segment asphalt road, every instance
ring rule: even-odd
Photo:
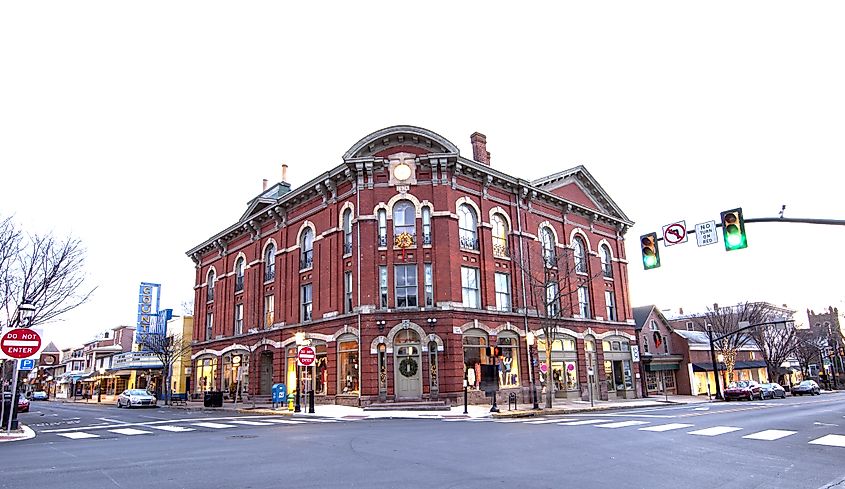
[[[576,415],[487,421],[453,420],[330,420],[304,417],[231,415],[166,409],[124,410],[108,407],[33,403],[33,411],[21,418],[39,434],[35,439],[0,445],[3,458],[0,487],[17,488],[40,487],[48,484],[70,489],[98,487],[239,488],[300,487],[435,488],[529,487],[534,488],[811,488],[831,487],[845,478],[845,393],[781,400],[674,406]]]

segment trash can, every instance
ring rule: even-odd
[[[273,404],[283,404],[287,402],[287,396],[286,385],[282,383],[272,384],[272,400]]]
[[[8,421],[12,414],[13,406],[11,400],[11,396],[7,397],[4,396],[3,403],[3,413],[1,421],[2,421],[2,428],[0,431],[4,431],[8,425]],[[18,429],[17,420],[12,424],[11,429],[15,430]]]
[[[204,407],[223,407],[223,391],[207,391],[204,395]]]

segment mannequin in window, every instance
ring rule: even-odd
[[[475,371],[474,367],[468,367],[466,372],[467,376],[467,383],[468,387],[475,388],[476,386],[476,378]]]

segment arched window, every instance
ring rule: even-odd
[[[402,200],[395,204],[393,208],[393,223],[394,237],[406,232],[415,238],[415,207],[410,201]]]
[[[264,281],[269,281],[275,279],[275,246],[271,243],[267,248],[265,252],[265,256]]]
[[[582,238],[576,237],[573,242],[574,251],[575,267],[576,272],[581,273],[587,273],[586,247]]]
[[[602,245],[600,248],[601,261],[602,267],[602,272],[604,277],[609,278],[613,278],[612,267],[612,262],[610,248],[606,245]]]
[[[302,233],[300,245],[301,259],[300,268],[303,269],[311,268],[313,264],[313,242],[314,236],[311,228],[306,228]]]
[[[351,209],[347,209],[343,214],[344,247],[343,252],[345,254],[350,254],[352,251],[352,213]]]
[[[478,389],[481,381],[481,365],[489,365],[489,359],[487,355],[488,339],[487,335],[483,330],[474,328],[466,331],[463,335],[462,339],[464,360],[464,379],[466,379],[468,388],[473,389]]]
[[[497,338],[497,344],[500,348],[501,356],[498,362],[500,362],[500,385],[503,387],[518,387],[520,379],[519,357],[519,347],[520,343],[517,334],[510,332],[502,332]]]
[[[244,270],[245,262],[242,257],[236,261],[235,270],[236,283],[235,284],[235,291],[238,292],[242,291],[244,287]]]
[[[541,230],[541,237],[542,253],[545,265],[548,269],[554,267],[556,262],[555,247],[555,241],[554,236],[550,228],[544,226]]]
[[[338,365],[340,370],[338,381],[338,394],[359,394],[359,378],[358,371],[359,367],[358,352],[358,341],[356,336],[349,334],[345,334],[337,339]]]
[[[215,274],[213,270],[208,271],[207,284],[207,301],[213,301],[214,299],[215,278]]]
[[[459,227],[459,233],[460,245],[461,249],[479,250],[479,245],[477,237],[477,217],[473,208],[466,204],[462,204],[458,207]]]
[[[379,209],[377,213],[378,219],[378,246],[383,247],[387,246],[387,228],[386,209]]]
[[[491,222],[492,226],[493,246],[493,253],[495,257],[505,258],[509,256],[507,242],[508,229],[507,222],[501,214],[495,213],[492,217]]]
[[[432,243],[431,230],[431,211],[430,207],[426,206],[422,208],[422,224],[423,240],[423,244],[429,245]]]

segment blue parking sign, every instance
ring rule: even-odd
[[[20,362],[19,366],[19,370],[33,370],[35,366],[35,359],[21,359]]]

